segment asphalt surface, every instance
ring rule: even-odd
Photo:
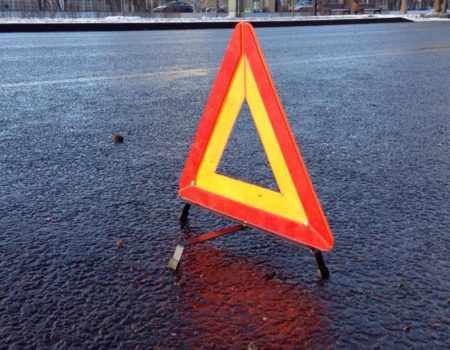
[[[449,209],[450,26],[443,22],[257,29],[257,33],[301,151],[335,237],[335,248],[324,256],[332,276],[325,283],[317,279],[314,259],[307,251],[253,229],[188,248],[181,271],[177,275],[167,268],[169,258],[180,239],[228,225],[231,221],[193,207],[188,225],[181,227],[176,217],[183,203],[177,196],[178,179],[231,30],[75,33],[0,34],[0,348],[77,349],[244,349],[253,341],[263,349],[370,349],[445,349],[449,347],[450,308]],[[246,111],[241,113],[219,171],[250,181],[271,185],[271,174]],[[125,136],[124,144],[114,144],[110,138],[115,131]]]

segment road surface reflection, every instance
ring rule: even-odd
[[[186,305],[179,316],[185,325],[183,337],[186,346],[190,349],[219,348],[246,349],[249,343],[256,342],[261,349],[274,348],[280,349],[317,348],[325,349],[330,347],[326,334],[330,323],[326,302],[318,294],[320,286],[312,289],[303,284],[284,282],[287,278],[276,275],[265,266],[254,262],[245,257],[240,257],[207,243],[189,247],[186,251],[180,271],[179,290],[179,300]]]

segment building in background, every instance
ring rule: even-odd
[[[162,0],[0,0],[0,11],[7,12],[13,11],[30,12],[38,12],[42,11],[51,12],[100,12],[120,14],[147,13],[152,12],[152,9],[170,1]],[[234,8],[234,12],[286,12],[292,10],[296,5],[300,5],[307,0],[183,0],[193,6],[195,12],[207,11],[214,12],[217,6],[222,11]],[[400,0],[360,0],[360,3],[372,6],[376,8],[380,7],[386,10],[398,10],[400,5]],[[408,9],[428,9],[433,7],[433,0],[408,0]],[[347,8],[351,8],[353,0],[316,0],[319,11],[327,4],[342,4]]]

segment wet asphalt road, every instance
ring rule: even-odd
[[[99,33],[0,34],[0,348],[113,349],[244,349],[253,341],[263,349],[387,349],[449,349],[450,309],[450,215],[449,208],[450,26],[445,23],[392,24],[260,29],[256,31],[306,164],[336,239],[335,248],[325,256],[332,277],[324,283],[317,280],[314,259],[304,250],[252,229],[189,248],[181,271],[176,275],[165,266],[177,242],[186,237],[230,224],[228,220],[194,207],[187,226],[180,227],[176,217],[182,203],[177,196],[177,182],[231,30]],[[247,112],[241,113],[219,170],[224,173],[269,186],[274,184]],[[110,140],[113,132],[123,133],[126,142],[116,145]]]

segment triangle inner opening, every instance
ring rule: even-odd
[[[224,151],[216,172],[222,175],[237,179],[278,192],[279,190],[260,138],[253,120],[250,110],[246,101],[244,101]]]

